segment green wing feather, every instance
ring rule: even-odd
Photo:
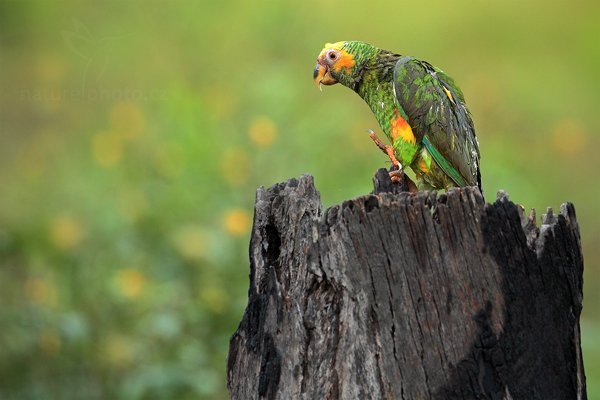
[[[395,97],[399,104],[405,111],[414,134],[418,141],[422,142],[438,165],[454,182],[457,186],[476,185],[481,188],[479,166],[479,151],[472,120],[465,104],[463,94],[451,78],[440,70],[427,63],[411,57],[400,57],[394,69],[394,85]]]
[[[466,186],[466,182],[461,175],[444,157],[432,144],[429,140],[428,136],[426,134],[423,138],[422,142],[425,147],[428,151],[434,160],[440,167],[452,180],[456,185],[461,186]]]

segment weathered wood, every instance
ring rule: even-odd
[[[522,209],[501,193],[494,204],[485,204],[477,188],[454,189],[446,194],[427,193],[385,193],[393,190],[385,170],[380,170],[374,179],[375,193],[350,200],[321,212],[320,198],[310,175],[258,190],[250,248],[250,284],[248,305],[241,324],[231,340],[228,361],[228,386],[233,399],[586,399],[585,380],[579,340],[583,264],[578,226],[573,205],[564,203],[556,216],[549,209],[538,229],[535,225],[535,214],[525,219]]]

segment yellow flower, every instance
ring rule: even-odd
[[[115,284],[120,293],[129,298],[135,298],[141,295],[146,285],[146,278],[142,272],[134,268],[126,268],[117,272],[115,276]]]
[[[60,338],[56,332],[50,330],[46,330],[40,334],[38,340],[38,344],[41,350],[45,353],[50,356],[55,356],[59,353],[61,346],[61,342]]]
[[[51,241],[55,247],[61,250],[69,250],[77,246],[83,238],[84,232],[80,222],[73,217],[66,215],[55,217],[50,223],[50,230],[49,235]]]
[[[246,182],[250,174],[250,161],[247,153],[241,149],[227,149],[224,156],[221,160],[220,167],[224,179],[230,184],[235,186]]]
[[[231,87],[225,86],[220,83],[218,84],[214,84],[206,87],[203,94],[205,99],[205,103],[211,115],[212,115],[219,119],[227,119],[234,115],[238,107],[239,99],[238,90],[235,90]]]
[[[173,243],[177,251],[185,258],[192,260],[201,260],[205,254],[206,250],[206,236],[204,230],[198,226],[186,226],[178,229],[173,236]]]
[[[221,313],[224,311],[228,301],[228,297],[224,290],[221,287],[212,285],[214,286],[209,286],[202,289],[199,295],[200,301],[211,311],[215,313]]]
[[[557,123],[552,136],[552,144],[556,151],[562,155],[569,156],[575,156],[581,153],[584,149],[587,143],[588,134],[583,126],[579,121],[572,119],[563,119]]]
[[[249,136],[251,140],[259,146],[265,148],[269,146],[273,143],[276,138],[277,134],[277,128],[274,122],[269,118],[265,116],[259,116],[252,121],[250,125],[249,132]]]
[[[248,231],[250,227],[251,221],[249,214],[245,210],[241,209],[231,209],[224,214],[223,220],[223,224],[226,231],[230,234],[235,236],[239,236],[244,234]]]
[[[102,132],[95,135],[92,140],[92,153],[97,163],[104,167],[110,167],[119,163],[123,156],[123,144],[122,137],[117,133],[111,131],[109,132]]]
[[[52,305],[56,303],[56,291],[54,286],[48,281],[42,278],[37,277],[35,278],[31,278],[26,281],[24,285],[24,292],[27,298],[33,303],[41,305]]]
[[[62,82],[67,73],[67,66],[64,59],[57,54],[47,53],[38,58],[35,70],[37,77],[44,85],[53,84]],[[53,96],[57,98],[61,96]]]
[[[112,334],[104,340],[99,348],[102,352],[101,357],[105,359],[110,364],[117,367],[126,365],[133,361],[134,355],[134,344],[126,336],[118,334]]]
[[[110,127],[122,137],[129,140],[134,140],[140,137],[144,130],[145,124],[145,120],[143,112],[137,104],[128,100],[127,102],[119,102],[113,106],[110,112]]]

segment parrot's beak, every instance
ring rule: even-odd
[[[338,82],[331,75],[327,66],[322,64],[317,60],[313,73],[313,78],[316,84],[320,86],[321,85],[332,85]]]

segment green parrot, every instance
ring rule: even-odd
[[[332,44],[327,43],[318,56],[313,76],[318,85],[331,85],[339,83],[355,91],[368,104],[391,145],[385,144],[370,130],[370,137],[381,150],[388,155],[393,165],[390,176],[396,183],[406,178],[411,191],[437,189],[477,185],[481,191],[478,144],[470,114],[466,107],[463,94],[452,78],[428,63],[409,56],[402,56],[359,41],[343,41]],[[416,185],[403,173],[407,165],[415,172]]]

